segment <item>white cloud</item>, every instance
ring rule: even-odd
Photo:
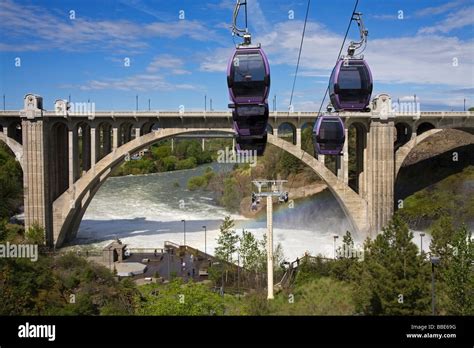
[[[180,58],[167,54],[155,56],[145,69],[146,73],[132,75],[122,78],[106,78],[99,80],[92,80],[78,87],[83,90],[100,90],[105,89],[128,90],[135,90],[139,91],[154,90],[166,91],[175,90],[197,90],[203,88],[189,84],[172,83],[167,80],[170,75],[179,75],[190,74],[192,73],[184,68],[184,61]]]
[[[433,26],[424,27],[417,31],[421,34],[431,34],[439,32],[442,33],[447,33],[455,29],[459,29],[468,26],[474,25],[474,6],[463,8],[455,12],[450,14],[443,20],[437,23]],[[471,31],[472,33],[472,26]]]
[[[191,72],[183,68],[185,62],[181,59],[168,54],[164,54],[155,57],[150,63],[146,69],[147,72],[155,73],[161,70],[161,72],[166,73],[177,75],[191,74]]]
[[[415,11],[415,15],[419,17],[436,15],[444,13],[464,3],[466,3],[466,0],[459,0],[455,1],[452,1],[439,6],[430,7],[422,9],[416,12]]]
[[[213,51],[206,54],[201,53],[197,55],[197,59],[201,62],[199,69],[200,71],[211,72],[226,72],[228,61],[234,48],[230,47],[228,48],[218,48],[213,50]]]
[[[123,90],[146,91],[155,90],[162,91],[185,90],[198,90],[200,87],[189,84],[178,84],[169,82],[161,75],[138,74],[127,77],[118,79],[119,78],[108,78],[101,80],[95,80],[89,81],[85,84],[78,87],[82,90],[102,90],[106,89],[111,90]]]
[[[201,41],[218,40],[218,36],[214,31],[198,21],[192,20],[178,20],[171,22],[153,22],[142,24],[124,20],[111,21],[107,20],[95,20],[84,18],[77,14],[75,19],[69,19],[69,14],[65,11],[62,16],[57,14],[43,7],[34,5],[20,5],[10,0],[1,0],[0,5],[0,29],[3,33],[2,38],[9,38],[16,41],[12,43],[0,42],[0,48],[4,51],[24,51],[56,49],[67,51],[113,50],[115,54],[119,53],[144,50],[149,46],[145,39],[158,37],[169,38],[188,37],[192,39]]]

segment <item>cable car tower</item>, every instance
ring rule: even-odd
[[[262,179],[260,180],[253,180],[252,182],[257,188],[257,192],[252,193],[252,201],[256,200],[261,197],[267,197],[267,288],[268,290],[267,299],[273,299],[274,297],[273,293],[274,289],[273,280],[273,222],[272,224],[273,216],[273,197],[278,197],[279,201],[288,202],[288,192],[283,190],[283,184],[287,182],[287,180],[266,180]]]

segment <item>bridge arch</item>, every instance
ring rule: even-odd
[[[296,127],[293,123],[289,122],[284,122],[280,124],[279,123],[277,130],[278,137],[290,142],[293,144],[296,144]]]
[[[395,138],[394,143],[394,149],[396,150],[411,140],[413,132],[413,127],[409,124],[405,122],[397,122],[395,125],[396,140]]]
[[[347,138],[348,158],[348,162],[349,166],[348,171],[348,184],[354,191],[360,194],[365,192],[365,172],[367,168],[365,164],[367,153],[367,144],[368,130],[365,124],[361,122],[355,121],[348,124]]]
[[[73,239],[76,234],[83,216],[92,199],[102,184],[110,175],[114,169],[123,162],[128,154],[136,153],[142,149],[151,145],[157,141],[183,134],[200,132],[227,133],[233,133],[233,129],[227,128],[220,129],[196,128],[189,129],[177,128],[167,128],[152,132],[131,141],[119,147],[102,159],[78,180],[53,203],[53,235],[56,246],[60,246],[66,241]],[[324,180],[345,213],[354,231],[365,234],[369,232],[369,228],[367,216],[367,203],[351,189],[337,178],[334,174],[315,158],[294,145],[269,133],[268,142],[288,152],[301,160],[310,167]]]
[[[266,132],[273,135],[274,134],[274,130],[272,126],[268,123],[267,126],[266,130],[268,131]]]
[[[428,131],[437,128],[430,122],[422,122],[417,126],[416,131],[417,136],[418,136]]]
[[[6,144],[9,149],[11,150],[18,162],[19,162],[22,169],[24,172],[23,153],[23,146],[14,139],[7,136],[6,136],[4,132],[0,132],[0,141],[1,141]]]
[[[467,166],[474,165],[474,157],[471,156],[474,145],[474,128],[464,128],[450,127],[443,129],[436,128],[428,130],[413,138],[395,152],[394,195],[395,210],[397,210],[401,201],[416,192],[436,183],[441,181],[447,177],[461,171]],[[405,167],[403,166],[410,154],[416,149],[419,144],[430,138],[436,138],[431,140],[430,144],[436,144],[448,137],[455,140],[450,142],[447,147],[442,147],[435,150],[435,154],[427,158],[425,156],[415,157],[416,160]],[[452,156],[455,152],[459,159],[454,160]],[[422,176],[423,180],[416,180]],[[462,136],[463,132],[467,136]],[[445,132],[445,134],[438,134]]]
[[[68,151],[69,147],[69,131],[67,123],[63,121],[58,121],[51,125],[50,136],[51,148],[55,150],[51,152],[49,163],[50,181],[51,182],[50,189],[50,198],[53,200],[60,196],[62,193],[66,191],[69,185],[69,155]]]

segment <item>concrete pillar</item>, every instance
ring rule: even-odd
[[[86,126],[82,128],[82,169],[85,173],[87,171],[91,168],[91,138],[90,127]]]
[[[302,132],[300,127],[297,127],[296,130],[296,146],[299,148],[301,148],[301,132]]]
[[[49,196],[48,167],[48,155],[46,150],[48,147],[48,136],[44,134],[44,123],[41,119],[36,121],[22,120],[22,127],[24,170],[23,176],[24,186],[24,204],[25,226],[26,231],[35,223],[45,228],[46,233],[45,242],[49,245],[53,244],[52,236],[49,232],[51,228],[52,211]]]
[[[171,152],[174,153],[174,138],[171,138]]]
[[[386,120],[374,119],[371,121],[368,139],[368,173],[369,177],[368,184],[368,201],[372,233],[378,233],[388,222],[392,218],[394,202],[394,145],[393,141],[394,133],[394,124],[393,120]]]
[[[78,179],[79,175],[79,162],[78,143],[78,139],[77,128],[73,129],[68,129],[68,150],[69,172],[69,189],[72,189],[74,182]]]
[[[135,127],[135,139],[139,138],[141,135],[141,130],[138,126],[136,129]]]
[[[119,129],[117,127],[113,127],[112,130],[113,146],[112,148],[114,152],[118,147],[119,145]]]
[[[235,151],[236,145],[235,139],[233,136],[232,141],[232,150]]]
[[[97,127],[91,127],[90,129],[91,147],[90,145],[91,153],[91,167],[92,169],[95,165],[99,157],[99,153],[100,149],[99,147],[100,143],[100,136],[99,131],[95,128]]]
[[[273,130],[273,135],[276,137],[278,137],[278,126],[276,126]]]
[[[317,160],[323,164],[325,164],[325,155],[319,154],[317,156]]]
[[[346,184],[348,184],[349,176],[348,170],[349,168],[348,163],[349,165],[349,155],[348,146],[349,134],[349,130],[350,129],[346,128],[344,129],[345,135],[345,142],[343,148],[343,154],[342,156],[338,156],[336,160],[337,170],[337,174],[338,178]]]
[[[204,153],[205,149],[205,138],[202,138],[202,145],[201,143],[202,147],[202,150]]]
[[[25,96],[24,105],[24,109],[20,112],[22,127],[23,159],[24,163],[23,172],[25,229],[27,230],[35,223],[44,228],[46,232],[44,241],[48,245],[54,244],[52,230],[52,206],[50,197],[49,166],[49,139],[48,128],[43,119],[42,106],[42,97],[29,94]]]

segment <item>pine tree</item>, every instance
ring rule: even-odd
[[[364,260],[358,280],[359,289],[356,301],[360,310],[367,314],[417,315],[428,314],[430,299],[429,286],[430,282],[429,277],[428,264],[423,262],[415,244],[411,241],[413,237],[406,224],[396,215],[384,230],[372,241],[366,241]]]
[[[243,268],[248,270],[255,271],[258,269],[259,257],[260,253],[257,239],[255,237],[250,231],[243,230],[240,239],[240,260],[241,258]]]
[[[236,231],[232,229],[235,225],[233,220],[230,216],[226,216],[220,228],[220,233],[217,242],[217,246],[215,249],[215,253],[216,257],[229,263],[233,261],[233,255],[237,250],[237,243],[240,238],[236,235]]]
[[[220,273],[225,272],[225,279],[227,283],[229,270],[233,269],[231,265],[233,261],[233,257],[237,250],[237,243],[239,238],[234,229],[233,231],[234,223],[230,216],[226,216],[220,228],[220,233],[217,242],[217,246],[215,249],[215,254],[218,259],[222,260],[223,264],[220,268]]]
[[[474,261],[474,244],[472,239],[472,232],[468,231],[465,225],[463,226],[454,233],[452,240],[452,254],[450,258],[450,262],[445,272],[446,289],[449,300],[447,309],[449,314],[460,315],[474,315],[474,271],[473,267]]]

